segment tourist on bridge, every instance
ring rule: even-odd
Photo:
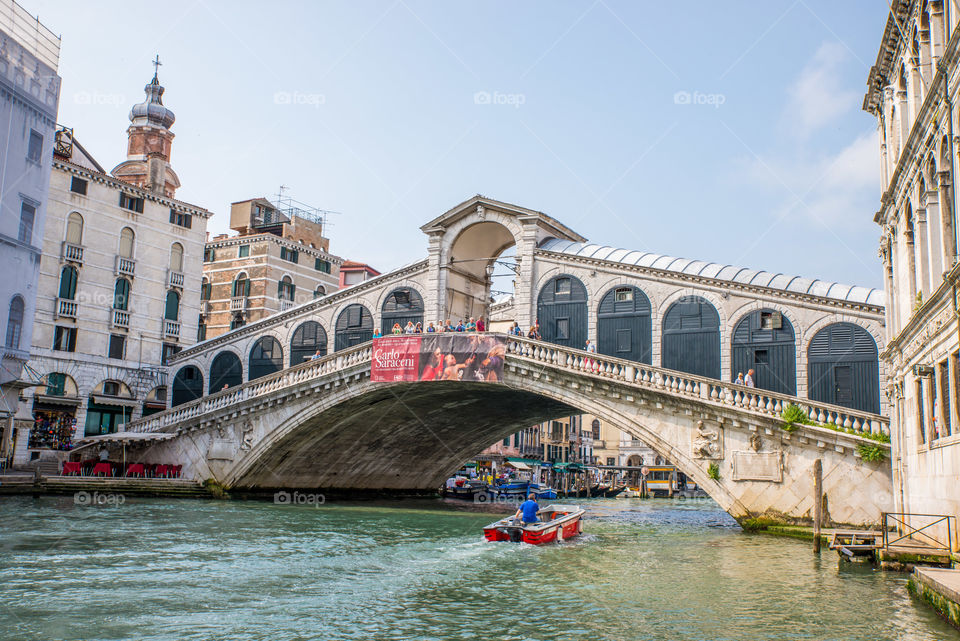
[[[744,377],[742,372],[738,372],[736,379],[734,383],[738,385],[744,385]]]
[[[315,353],[311,358],[311,360],[316,360],[322,358],[322,356],[321,352],[318,348]]]
[[[375,329],[373,334],[373,338],[382,338],[382,331],[378,328],[376,329]]]
[[[414,333],[418,334],[422,334],[423,332],[423,327],[421,322],[417,322],[414,329]]]
[[[477,331],[477,327],[474,318],[471,317],[465,327],[465,331],[470,332],[472,332]]]
[[[456,330],[449,319],[447,319],[446,322],[445,329],[444,331],[448,332],[452,332]]]
[[[521,518],[524,525],[538,522],[537,514],[540,508],[533,493],[527,495],[527,500],[519,506],[514,518]]]
[[[392,330],[392,334],[397,335],[399,335],[403,333],[403,331],[399,323],[395,323],[393,326]]]
[[[755,387],[754,376],[755,372],[754,369],[749,369],[746,376],[744,380],[744,384],[748,387],[753,388]]]
[[[459,320],[455,330],[457,332],[461,332],[461,333],[465,331],[465,327],[463,321],[461,320],[463,319]]]
[[[596,346],[588,338],[585,343],[585,349],[588,353],[592,354],[596,354]],[[596,363],[592,358],[587,358],[585,362],[585,366],[591,370],[595,368]]]
[[[430,322],[426,330],[427,333],[434,333],[437,331],[435,327],[433,322]]]
[[[412,334],[416,333],[416,329],[412,321],[408,321],[404,329],[403,333],[406,334]]]
[[[479,332],[485,332],[486,330],[486,326],[482,318],[482,317],[477,319],[476,326],[476,331]]]

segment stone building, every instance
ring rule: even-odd
[[[221,235],[206,243],[203,262],[202,315],[197,340],[205,340],[338,290],[342,259],[329,253],[329,240],[323,236],[322,211],[300,206],[295,201],[281,198],[276,205],[263,198],[256,198],[231,204],[230,226],[237,236]]]
[[[60,39],[12,0],[0,0],[0,151],[0,268],[4,276],[0,281],[0,335],[3,339],[0,355],[0,461],[9,459],[21,389],[30,383],[31,375],[24,371],[32,341],[48,189],[59,99],[60,81],[58,74]],[[29,428],[29,421],[21,421],[19,429]]]
[[[944,1],[901,0],[893,3],[875,65],[871,68],[863,109],[877,117],[882,186],[881,206],[874,219],[882,230],[880,251],[885,277],[887,346],[879,353],[888,370],[886,393],[889,398],[893,449],[894,499],[897,511],[960,516],[960,405],[957,401],[960,378],[957,308],[960,268],[957,264],[957,134],[960,130],[960,69],[957,64],[960,44],[957,28],[960,12]]]
[[[200,309],[201,262],[208,210],[174,199],[179,182],[170,165],[173,113],[162,104],[163,89],[156,75],[145,88],[147,99],[131,108],[127,159],[108,173],[67,130],[60,130],[54,151],[37,295],[37,304],[30,367],[42,376],[41,385],[26,390],[19,414],[30,422],[30,429],[18,430],[14,464],[51,458],[51,451],[69,449],[76,438],[116,431],[119,424],[163,408],[166,403],[166,374],[163,366],[169,356],[195,341]]]

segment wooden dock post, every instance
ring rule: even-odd
[[[821,532],[822,510],[822,459],[817,459],[814,463],[813,471],[814,483],[813,533],[814,543],[813,549],[815,554],[819,554],[821,550]]]

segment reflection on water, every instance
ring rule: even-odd
[[[746,534],[711,501],[645,501],[626,499],[579,501],[588,507],[585,536],[573,542],[540,547],[482,541],[481,528],[495,517],[428,500],[298,507],[255,502],[164,501],[132,498],[117,507],[79,507],[69,498],[0,498],[0,639],[582,639],[601,640],[908,639],[912,641],[956,638],[956,633],[926,609],[914,606],[905,590],[905,576],[839,566],[832,551],[815,559],[806,542]]]

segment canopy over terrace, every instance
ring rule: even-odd
[[[106,446],[115,445],[120,445],[124,446],[138,444],[147,444],[159,441],[167,440],[175,437],[176,433],[156,433],[124,432],[117,432],[109,434],[86,437],[78,440],[73,451],[86,447],[94,445],[102,445]]]

